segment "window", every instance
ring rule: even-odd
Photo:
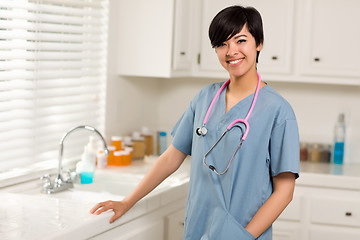
[[[90,125],[103,132],[105,119],[105,103],[108,0],[0,0],[0,7],[0,172],[17,167],[22,167],[36,162],[48,160],[57,161],[59,144],[60,139],[67,130],[78,125]],[[73,137],[65,142],[65,157],[79,157],[90,134],[85,132]]]

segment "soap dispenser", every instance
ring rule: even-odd
[[[95,167],[95,160],[96,162],[95,155],[89,150],[89,146],[88,145],[84,147],[84,151],[81,158],[81,161],[78,162],[76,166],[76,171],[79,175],[80,173],[81,184],[89,184],[93,182]]]
[[[334,143],[333,162],[335,164],[342,164],[344,159],[345,136],[345,117],[344,113],[340,113],[342,114],[339,114],[338,119],[335,125],[334,130]]]

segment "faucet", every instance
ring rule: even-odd
[[[73,187],[73,183],[69,172],[69,175],[65,181],[61,175],[62,171],[62,161],[63,155],[64,141],[69,134],[79,129],[85,129],[91,131],[95,133],[99,136],[102,141],[104,149],[104,153],[107,155],[109,154],[109,150],[107,148],[106,142],[105,140],[98,130],[97,130],[93,127],[86,125],[82,125],[73,128],[66,132],[63,136],[60,141],[59,149],[58,166],[57,174],[53,184],[51,183],[50,176],[51,175],[47,174],[40,178],[44,181],[43,189],[42,187],[42,193],[50,194],[62,191]]]

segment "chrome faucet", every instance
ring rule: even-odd
[[[85,129],[93,132],[97,134],[103,142],[104,152],[107,156],[109,154],[109,150],[107,148],[106,142],[105,140],[98,130],[97,130],[93,127],[85,125],[81,125],[81,126],[74,127],[64,134],[60,141],[59,151],[58,164],[58,168],[56,177],[53,184],[51,182],[49,173],[40,178],[45,181],[42,189],[42,193],[50,194],[62,191],[73,187],[73,181],[71,178],[71,174],[69,171],[67,178],[63,180],[62,174],[61,176],[62,170],[62,166],[63,150],[64,146],[63,145],[64,141],[68,135],[76,130],[81,129]]]

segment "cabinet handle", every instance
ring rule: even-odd
[[[274,60],[278,60],[278,57],[276,56],[272,56],[272,58],[270,59]]]
[[[348,216],[352,216],[352,213],[350,212],[346,212],[345,215]]]
[[[315,62],[320,62],[320,58],[317,57],[315,58],[314,59]]]
[[[180,55],[186,55],[186,52],[180,52]]]

